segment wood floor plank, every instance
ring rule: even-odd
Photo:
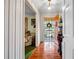
[[[30,59],[61,59],[61,58],[58,52],[57,51],[57,47],[55,43],[54,45],[54,42],[49,43],[51,42],[45,42],[43,43],[42,43],[38,46],[40,47],[35,48],[32,54],[29,58]]]

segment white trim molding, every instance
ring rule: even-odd
[[[23,0],[5,0],[5,11],[4,9],[5,13],[5,59],[24,59],[24,39],[23,41],[24,37],[24,23],[25,9],[24,11],[25,5],[25,1]]]
[[[4,9],[5,16],[4,20],[5,18],[4,25],[4,29],[5,27],[4,32],[5,32],[4,36],[5,42],[4,40],[5,45],[4,43],[5,46],[3,46],[7,49],[4,49],[4,53],[5,53],[4,57],[5,59],[9,59],[9,55],[8,57],[9,53],[8,54],[9,50],[9,43],[8,45],[9,37],[9,33],[8,35],[9,29],[9,25],[8,27],[9,23],[8,25],[9,21],[9,16],[8,18],[9,14],[9,11],[8,13],[9,9],[9,0],[5,0],[4,3],[5,8]]]

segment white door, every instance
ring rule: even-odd
[[[74,3],[73,5],[73,0],[65,0],[64,5],[65,3],[66,8],[65,8],[63,13],[64,25],[64,37],[62,45],[63,57],[62,59],[74,59],[74,14],[72,13],[74,13],[73,9],[74,5],[73,7]]]

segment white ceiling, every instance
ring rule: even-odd
[[[62,0],[51,0],[51,10],[48,10],[48,0],[31,0],[41,13],[56,13],[60,11],[62,6]]]
[[[28,0],[24,0],[26,1],[25,4],[25,15],[28,16],[34,16],[35,14],[35,13],[33,9],[27,1]]]

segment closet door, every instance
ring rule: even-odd
[[[64,34],[63,32],[64,36],[62,47],[63,51],[62,49],[63,53],[63,58],[61,59],[74,59],[74,13],[73,9],[74,11],[73,7],[74,3],[73,5],[73,0],[65,0],[65,5],[67,6],[64,11],[64,16],[63,14],[64,18]]]

